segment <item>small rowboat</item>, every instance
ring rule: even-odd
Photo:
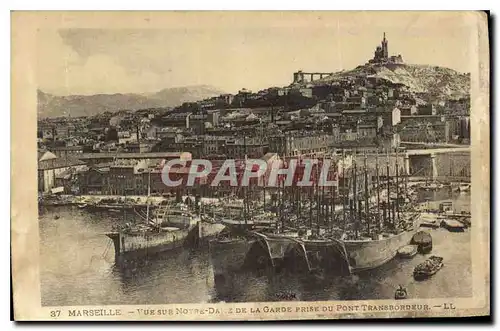
[[[411,258],[415,256],[417,254],[418,250],[418,245],[408,245],[401,247],[397,252],[398,256],[399,256],[403,258]]]
[[[435,229],[440,227],[440,226],[437,221],[438,220],[424,220],[419,223],[420,227],[434,228]]]
[[[428,232],[424,231],[419,231],[412,237],[411,244],[413,245],[417,245],[418,247],[418,252],[424,254],[430,253],[432,250],[432,238],[430,234]]]
[[[406,299],[408,295],[407,292],[406,288],[405,288],[400,285],[398,289],[395,292],[395,299],[397,300],[401,300]]]
[[[443,258],[438,256],[431,256],[429,259],[415,267],[413,275],[416,280],[420,280],[424,279],[433,275],[443,267]]]
[[[470,189],[470,184],[461,184],[460,186],[459,184],[458,191],[461,192],[468,192]]]
[[[446,219],[445,219],[441,221],[441,227],[446,228],[448,231],[453,232],[462,232],[465,230],[466,226],[462,223],[456,220]]]

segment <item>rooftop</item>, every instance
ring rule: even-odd
[[[38,170],[46,170],[63,168],[81,165],[85,165],[85,162],[76,159],[60,158],[56,158],[54,159],[39,161],[38,164]]]
[[[123,159],[140,159],[163,158],[177,158],[186,157],[190,158],[191,154],[187,152],[158,152],[136,153],[117,153],[103,152],[101,153],[83,153],[77,157],[81,160],[104,159],[110,158]]]

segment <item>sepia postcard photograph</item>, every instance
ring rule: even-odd
[[[11,254],[14,319],[20,321],[208,321],[458,317],[490,316],[490,70],[488,12],[477,11],[256,11],[87,12],[15,11],[11,12],[12,64]]]

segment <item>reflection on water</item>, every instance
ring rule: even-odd
[[[440,297],[471,297],[471,278],[470,229],[462,233],[451,233],[443,229],[430,230],[433,238],[433,253],[444,257],[445,267],[431,278],[422,282],[413,281],[412,269],[427,258],[420,254],[412,259],[406,260],[395,259],[377,269],[350,276],[315,275],[293,274],[285,270],[277,273],[270,270],[214,277],[207,251],[195,251],[184,249],[169,252],[149,261],[139,261],[119,267],[114,265],[114,249],[110,240],[104,235],[114,223],[123,222],[123,216],[115,214],[92,214],[77,208],[58,207],[43,210],[40,216],[42,305],[148,304],[226,302],[279,301],[277,293],[288,292],[294,293],[299,300],[393,299],[395,288],[400,284],[406,286],[411,298]],[[452,193],[451,197],[457,212],[470,209],[470,195]],[[444,190],[437,192],[420,192],[420,201],[450,199],[450,191]]]

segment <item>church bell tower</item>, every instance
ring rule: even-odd
[[[389,55],[388,48],[388,42],[386,38],[386,34],[384,31],[383,35],[382,46],[382,51],[383,57],[384,59],[388,59],[388,53]]]

